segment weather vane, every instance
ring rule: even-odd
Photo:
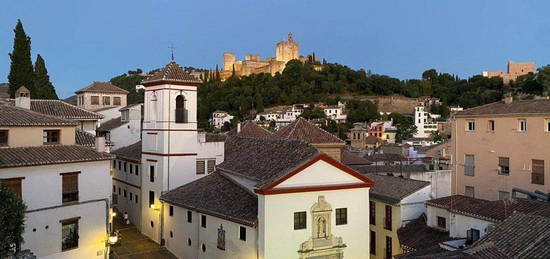
[[[175,48],[172,43],[168,48],[171,49],[171,60],[174,61],[175,60],[174,57],[174,50]]]

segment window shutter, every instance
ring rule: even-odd
[[[215,168],[215,160],[208,160],[207,163],[207,173],[209,174],[213,172],[214,172]]]
[[[204,174],[205,172],[205,161],[203,160],[197,160],[196,163],[196,174]]]

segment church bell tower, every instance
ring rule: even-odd
[[[201,85],[201,81],[188,73],[173,60],[167,65],[144,80],[142,84],[145,91],[142,139],[142,166],[141,177],[142,181],[141,192],[141,202],[142,210],[141,231],[155,241],[161,243],[160,231],[161,227],[160,214],[162,210],[159,198],[163,193],[198,179],[196,172],[196,161],[198,145],[197,138],[197,88]]]

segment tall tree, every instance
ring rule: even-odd
[[[10,72],[8,76],[8,80],[10,85],[9,92],[11,97],[14,97],[15,91],[22,86],[26,86],[30,90],[32,95],[34,85],[33,82],[34,77],[33,72],[33,66],[31,58],[31,39],[26,34],[20,20],[18,20],[14,31],[15,35],[14,40],[13,52],[9,54],[11,61]]]
[[[22,235],[24,231],[24,222],[26,207],[23,201],[13,192],[4,185],[5,184],[0,183],[0,238],[0,258],[4,258],[8,252],[12,251],[14,246],[18,250],[23,240]]]
[[[37,57],[34,68],[34,94],[32,91],[30,96],[34,99],[58,99],[55,89],[53,85],[50,81],[50,78],[47,71],[44,59],[43,59],[40,54]]]

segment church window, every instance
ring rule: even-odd
[[[336,209],[336,225],[343,225],[347,224],[347,208],[340,208]]]
[[[176,98],[176,109],[175,113],[176,117],[176,123],[183,123],[187,122],[187,111],[185,108],[185,98],[182,96],[184,95],[178,95]]]
[[[201,215],[201,227],[206,228],[206,217],[205,215]]]
[[[295,212],[294,215],[294,228],[295,230],[304,229],[306,228],[306,212],[304,211],[302,212]]]
[[[239,239],[243,241],[246,241],[246,228],[242,226],[240,226],[239,233]]]
[[[191,211],[187,211],[187,222],[192,223],[192,212]]]

